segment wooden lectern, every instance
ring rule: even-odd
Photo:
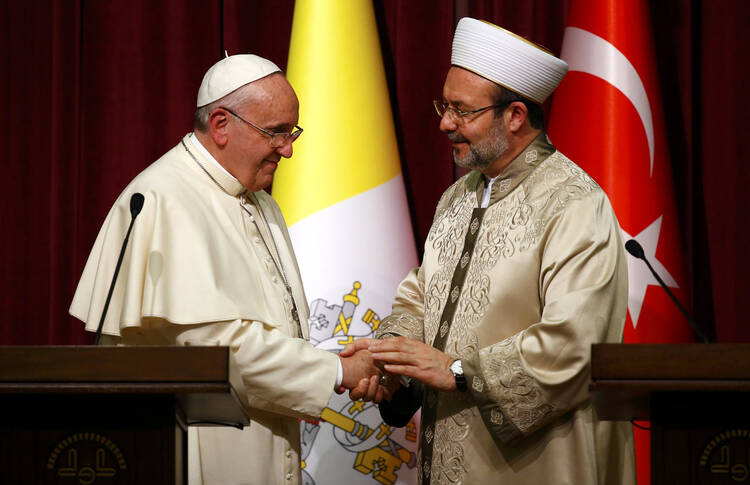
[[[750,484],[750,344],[597,344],[592,346],[592,372],[591,395],[600,420],[651,420],[651,473],[653,485]]]
[[[52,346],[40,347],[0,346],[0,479],[1,484],[187,484],[187,424],[244,426],[249,424],[250,416],[238,374],[232,366],[228,347],[140,347]]]

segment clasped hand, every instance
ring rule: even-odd
[[[344,377],[341,387],[335,391],[341,393],[348,388],[350,399],[372,401],[378,403],[384,398],[390,400],[400,385],[400,376],[407,376],[421,381],[431,388],[442,391],[456,391],[455,380],[448,367],[455,359],[425,343],[401,337],[381,339],[360,339],[346,346],[339,355],[344,369]],[[347,361],[357,358],[367,363],[367,369],[374,372],[347,375]]]

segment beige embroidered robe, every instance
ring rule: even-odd
[[[119,253],[130,220],[129,201],[135,191],[145,195],[143,210],[135,222],[104,327],[109,342],[130,345],[230,345],[252,410],[251,425],[243,430],[213,427],[190,428],[190,484],[300,484],[300,428],[298,418],[318,418],[332,393],[338,369],[337,356],[308,344],[308,308],[293,250],[281,212],[273,199],[264,192],[249,193],[234,179],[205,157],[188,135],[175,147],[135,178],[121,194],[106,218],[89,257],[69,312],[84,322],[87,330],[95,332]],[[285,272],[292,290],[289,295],[281,271]],[[299,323],[292,317],[295,305],[299,314]]]
[[[482,175],[475,171],[458,180],[441,198],[426,243],[422,265],[407,276],[397,291],[392,314],[382,322],[378,336],[401,335],[433,344],[437,333],[447,334],[445,352],[461,359],[469,388],[467,392],[439,393],[427,389],[424,406],[438,406],[435,427],[424,427],[420,437],[420,452],[432,440],[433,458],[430,464],[421,460],[419,477],[429,470],[432,484],[586,485],[591,484],[626,485],[636,483],[632,430],[630,423],[599,421],[588,395],[590,347],[593,342],[621,342],[627,302],[627,267],[619,227],[607,197],[591,178],[550,144],[543,132],[495,180],[488,209],[478,208],[485,182]]]

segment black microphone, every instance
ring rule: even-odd
[[[144,203],[144,196],[140,193],[135,193],[131,196],[130,203],[131,221],[125,238],[123,242],[112,280],[108,294],[97,330],[94,344],[98,345],[101,335],[104,323],[117,278],[124,255],[135,219],[141,211]]]
[[[135,193],[131,196],[130,205],[130,212],[133,221],[141,211],[144,204],[144,200],[145,200],[144,196],[140,193]]]
[[[644,261],[651,272],[658,282],[689,322],[695,333],[703,343],[709,343],[708,339],[694,321],[685,309],[676,298],[653,268],[647,258],[641,245],[634,239],[630,239],[625,244],[625,249],[633,256]]]

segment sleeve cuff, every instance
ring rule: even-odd
[[[340,387],[343,380],[343,370],[341,360],[339,357],[337,360],[337,375],[335,383],[335,388],[336,388]]]

